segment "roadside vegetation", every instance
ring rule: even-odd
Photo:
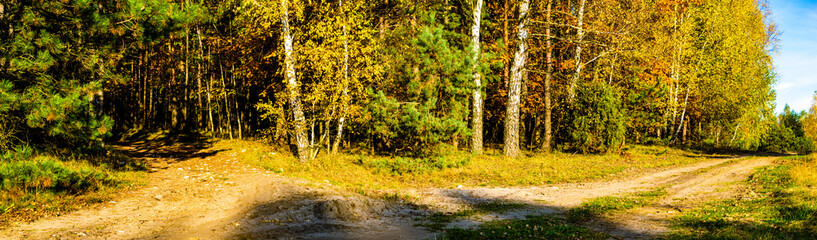
[[[687,212],[676,219],[674,223],[676,231],[667,238],[669,239],[817,239],[817,160],[817,155],[782,157],[778,165],[762,168],[752,175],[749,180],[751,191],[747,194],[735,199],[707,203],[700,207]]]
[[[454,188],[460,185],[469,187],[528,186],[556,183],[577,182],[630,175],[649,169],[674,166],[698,162],[717,156],[727,156],[705,154],[658,146],[634,146],[626,149],[620,154],[587,155],[556,152],[548,154],[530,153],[527,157],[513,158],[504,157],[497,149],[487,149],[484,155],[474,155],[466,151],[447,148],[441,157],[417,158],[374,156],[352,151],[348,153],[323,155],[307,163],[301,163],[285,149],[273,147],[266,143],[255,141],[223,140],[214,144],[214,148],[227,149],[242,153],[238,155],[243,161],[283,175],[297,177],[322,182],[326,181],[359,192],[395,189],[431,187],[444,188]]]
[[[602,214],[609,213],[619,212],[631,209],[650,205],[656,200],[665,195],[666,195],[666,191],[660,187],[659,189],[631,194],[624,196],[613,196],[601,197],[589,200],[585,202],[580,206],[569,210],[567,214],[567,220],[573,223],[578,223],[585,222],[590,219],[597,218]]]
[[[525,219],[502,220],[492,221],[484,224],[475,229],[464,229],[458,228],[446,230],[441,239],[611,239],[610,235],[594,231],[584,227],[571,225],[558,218],[547,216],[530,216]]]
[[[138,165],[127,165],[131,162],[123,156],[110,157],[106,156],[100,156],[58,157],[52,154],[40,153],[25,145],[21,145],[0,155],[0,225],[4,225],[14,221],[22,221],[34,219],[47,215],[56,215],[88,205],[105,201],[113,197],[116,192],[140,183],[143,179],[144,174]]]

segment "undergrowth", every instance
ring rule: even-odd
[[[115,171],[106,164],[95,164],[88,161],[74,160],[62,160],[50,155],[36,152],[28,146],[22,145],[0,154],[0,225],[13,220],[32,220],[41,215],[69,210],[91,203],[104,201],[116,188],[136,182],[140,179],[140,173],[133,171]]]
[[[675,223],[676,231],[667,238],[672,239],[817,239],[817,187],[814,180],[817,175],[817,169],[815,165],[815,155],[805,156],[785,157],[779,165],[762,168],[750,177],[749,181],[752,191],[757,195],[747,195],[740,198],[708,203],[701,207],[692,210],[677,218]]]

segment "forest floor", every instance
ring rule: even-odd
[[[246,164],[237,157],[247,149],[218,149],[204,145],[158,144],[138,142],[117,147],[133,157],[146,162],[149,170],[146,185],[124,192],[108,202],[58,216],[46,217],[33,222],[13,223],[0,229],[0,239],[423,239],[440,237],[445,228],[474,228],[485,222],[504,219],[521,219],[531,215],[565,215],[591,200],[606,197],[618,197],[658,190],[663,191],[656,199],[628,210],[594,214],[580,225],[616,238],[654,238],[670,232],[670,220],[681,212],[707,201],[744,196],[749,189],[744,182],[757,168],[773,164],[775,157],[712,158],[688,165],[649,170],[627,177],[578,183],[554,184],[529,187],[473,187],[400,189],[400,193],[408,198],[397,197],[390,199],[367,197],[328,183],[288,177]]]

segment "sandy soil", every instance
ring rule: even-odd
[[[678,211],[701,201],[734,196],[740,188],[735,183],[745,179],[758,167],[771,164],[771,158],[714,159],[687,166],[659,170],[626,179],[520,188],[473,188],[400,190],[414,198],[412,205],[369,198],[340,190],[327,183],[313,183],[285,177],[241,163],[236,157],[243,151],[218,151],[201,147],[128,145],[120,148],[149,163],[148,185],[123,193],[113,201],[59,216],[45,218],[29,223],[15,223],[0,230],[0,239],[380,239],[418,239],[433,238],[435,234],[415,225],[415,217],[437,212],[451,212],[471,207],[478,203],[499,201],[523,203],[531,206],[502,213],[478,215],[452,223],[448,226],[472,227],[489,220],[524,217],[533,214],[561,213],[581,204],[584,200],[604,196],[617,195],[665,187],[669,194],[655,205],[601,218],[589,224],[592,228],[610,233],[621,238],[650,238],[666,232],[666,220]],[[427,206],[418,209],[415,205]]]

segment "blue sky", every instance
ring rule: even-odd
[[[782,112],[783,107],[787,104],[795,111],[808,110],[812,103],[814,93],[817,89],[817,0],[770,0],[773,20],[778,24],[779,29],[782,33],[780,37],[780,53],[774,56],[774,63],[779,78],[774,88],[777,92],[777,112]]]

